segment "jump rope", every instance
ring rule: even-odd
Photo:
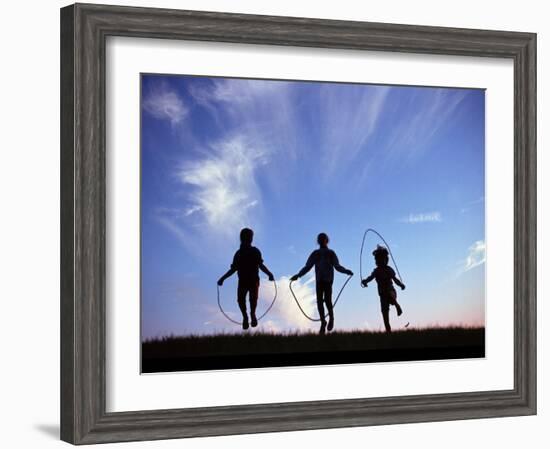
[[[364,287],[361,282],[363,278],[362,262],[363,256],[364,245],[367,234],[371,232],[377,235],[387,248],[392,261],[395,267],[400,280],[403,282],[403,279],[400,273],[394,258],[390,247],[381,234],[372,228],[367,228],[363,235],[360,253],[360,283],[361,287]],[[321,318],[311,318],[303,309],[292,287],[294,281],[290,281],[289,288],[293,298],[304,317],[313,322],[317,322],[321,321]],[[221,304],[220,297],[220,289],[217,285],[217,300],[219,309],[226,319],[235,324],[240,326],[242,323],[231,318],[224,310]],[[267,315],[275,303],[277,298],[277,284],[274,280],[274,287],[275,287],[273,300],[271,302],[269,306],[264,313],[257,318],[258,322]],[[340,289],[333,304],[333,309],[335,308],[342,293],[353,276],[350,274]],[[328,311],[324,318],[328,317]]]
[[[321,318],[313,318],[308,315],[303,309],[300,304],[292,288],[292,285],[294,281],[290,281],[289,287],[292,295],[299,309],[304,316],[309,320],[313,322],[317,322],[321,321]],[[344,289],[353,276],[354,275],[348,275],[348,277],[340,289],[338,294],[332,306],[334,309]],[[328,316],[328,312],[324,316],[323,320]]]
[[[388,251],[392,261],[396,269],[400,282],[404,282],[394,258],[391,249],[389,245],[380,233],[375,230],[369,227],[365,232],[363,236],[360,253],[360,281],[362,288],[363,286],[361,282],[363,278],[362,264],[363,256],[364,245],[366,237],[369,232],[376,234],[385,245]]]
[[[217,300],[219,309],[222,314],[231,322],[240,326],[242,323],[241,321],[237,321],[230,317],[223,309],[221,305],[220,296],[220,288],[217,284]],[[274,285],[274,297],[266,311],[256,319],[259,321],[266,316],[273,306],[277,298],[277,285],[276,281],[273,281]]]

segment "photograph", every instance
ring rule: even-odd
[[[204,75],[140,73],[141,178],[140,183],[141,373],[479,358],[485,357],[485,90],[444,86],[389,85],[310,80],[255,79]]]

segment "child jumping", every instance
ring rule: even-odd
[[[319,249],[313,251],[307,260],[306,265],[295,275],[291,277],[291,281],[295,281],[307,273],[315,264],[316,288],[317,306],[321,323],[320,334],[324,334],[326,329],[332,331],[334,324],[334,319],[332,299],[332,287],[334,276],[334,269],[344,274],[353,275],[352,271],[341,266],[335,252],[328,248],[329,239],[328,235],[324,233],[320,233],[317,238],[317,242],[319,245]],[[329,316],[328,328],[325,317],[324,304],[326,304]]]
[[[253,328],[257,326],[256,310],[258,298],[259,285],[260,281],[259,274],[259,270],[262,270],[268,277],[270,281],[274,281],[274,276],[263,263],[261,252],[256,247],[252,246],[253,236],[253,231],[248,228],[243,228],[240,233],[240,247],[236,252],[229,270],[218,280],[218,285],[222,286],[225,279],[238,272],[237,302],[243,318],[242,327],[245,330],[249,328],[249,323],[246,305],[246,296],[248,293],[250,305],[250,324]]]
[[[395,305],[398,317],[402,314],[402,309],[397,300],[397,294],[392,282],[393,281],[404,291],[405,285],[397,278],[395,271],[387,264],[389,263],[388,250],[384,247],[378,245],[376,249],[372,253],[375,259],[376,268],[372,271],[371,275],[361,281],[363,286],[367,287],[368,283],[375,279],[378,287],[378,293],[380,297],[381,310],[386,331],[390,334],[391,328],[389,320],[389,311],[390,305]]]

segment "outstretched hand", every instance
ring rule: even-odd
[[[405,290],[405,288],[406,288],[404,284],[401,285],[401,290]]]
[[[270,274],[268,277],[269,281],[274,281],[274,277],[273,274]]]
[[[346,273],[347,275],[352,276],[353,276],[353,272],[352,271],[348,269]]]
[[[225,279],[221,278],[217,281],[217,285],[220,286],[222,286],[224,281],[224,280]]]
[[[361,281],[361,285],[366,288],[368,285],[368,283],[366,279],[364,279]]]
[[[290,280],[290,281],[294,281],[298,280],[299,276],[298,278],[298,275],[295,275],[291,277]]]

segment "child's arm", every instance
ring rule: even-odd
[[[305,266],[295,275],[290,278],[291,281],[295,281],[300,277],[301,277],[311,270],[315,263],[315,256],[316,252],[314,251],[309,257],[307,261]]]
[[[340,272],[348,275],[351,276],[353,275],[353,272],[350,270],[340,265],[339,260],[336,254],[336,253],[333,252],[333,266],[336,270]]]
[[[262,263],[259,266],[260,270],[265,273],[268,277],[270,281],[274,281],[274,277],[270,270]]]
[[[361,284],[365,287],[367,287],[368,283],[374,280],[375,276],[372,274],[366,278],[361,281]]]
[[[403,291],[405,289],[405,285],[395,276],[394,275],[393,280]]]
[[[258,266],[261,271],[267,275],[270,281],[274,281],[274,277],[273,275],[263,262],[262,254],[261,253],[259,249],[256,249],[257,253],[257,260]]]
[[[231,276],[238,270],[232,266],[217,282],[219,286],[222,286],[224,281]]]
[[[234,256],[233,259],[232,263],[229,270],[221,277],[220,278],[217,282],[219,286],[222,286],[224,281],[231,276],[236,272],[238,271],[239,259],[239,251],[237,251]]]

